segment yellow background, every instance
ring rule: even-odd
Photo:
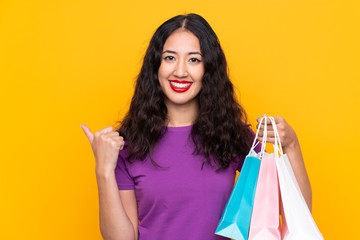
[[[251,123],[256,126],[255,119],[264,113],[275,116],[280,114],[291,124],[298,134],[313,190],[313,216],[325,239],[356,239],[358,235],[359,201],[359,162],[358,158],[360,113],[359,82],[360,50],[359,25],[360,6],[358,1],[293,0],[203,1],[120,1],[64,0],[60,1],[38,0],[2,0],[0,4],[0,61],[1,99],[0,166],[0,239],[99,239],[97,187],[94,170],[95,162],[88,142],[79,125],[86,124],[94,131],[112,125],[123,116],[127,110],[133,91],[133,83],[141,65],[141,61],[151,36],[161,23],[174,15],[193,12],[200,14],[212,25],[220,40],[228,60],[231,77],[239,92],[239,99],[246,109]]]

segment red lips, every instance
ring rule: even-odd
[[[192,86],[192,82],[187,81],[175,80],[171,80],[170,82],[169,80],[170,87],[176,92],[177,92],[181,93],[186,91]],[[179,84],[183,84],[190,83],[190,85],[184,88],[177,87],[172,84],[171,82],[177,83]]]

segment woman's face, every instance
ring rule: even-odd
[[[166,102],[178,105],[190,104],[196,101],[196,97],[200,91],[202,86],[202,79],[204,72],[204,65],[200,49],[200,44],[198,39],[194,34],[187,30],[183,29],[178,29],[171,34],[167,39],[164,45],[162,55],[162,60],[158,72],[159,82],[166,97]]]

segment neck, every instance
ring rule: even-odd
[[[169,101],[170,100],[165,100],[165,104],[167,108],[168,119],[167,126],[170,127],[178,127],[192,125],[195,121],[197,117],[198,113],[198,108],[199,108],[198,104],[197,99],[193,99],[195,100],[185,104],[181,105],[175,104]]]

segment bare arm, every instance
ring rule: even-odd
[[[285,153],[286,153],[290,162],[295,175],[297,181],[301,190],[303,196],[307,204],[310,211],[311,213],[312,209],[312,192],[310,183],[302,155],[300,145],[297,139],[296,140],[293,145],[290,145],[283,148],[284,152]]]
[[[137,203],[136,202],[134,190],[123,190],[119,191],[117,185],[115,177],[115,169],[120,150],[122,150],[124,146],[124,140],[118,133],[113,131],[113,127],[108,127],[98,131],[94,135],[87,126],[81,124],[81,126],[91,145],[95,157],[96,165],[96,175],[98,187],[99,199],[99,210],[100,230],[102,235],[105,240],[131,240],[138,239]]]
[[[105,240],[110,240],[114,239],[119,240],[123,239],[128,240],[138,239],[138,224],[136,200],[135,197],[134,190],[125,190],[119,191],[116,182],[114,173],[111,174],[97,173],[97,178],[99,197],[99,210],[100,230],[102,235]]]

